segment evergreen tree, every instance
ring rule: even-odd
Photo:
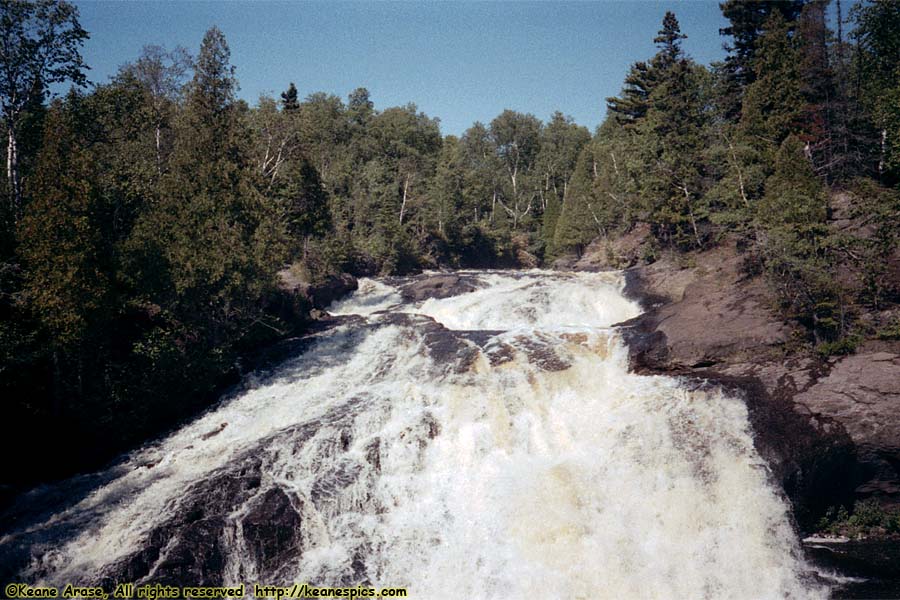
[[[552,248],[555,254],[570,252],[580,255],[593,238],[605,232],[597,211],[598,207],[593,192],[593,184],[595,177],[595,167],[596,161],[594,144],[590,143],[584,147],[578,158],[572,179],[572,188],[570,197],[562,207],[556,224]]]
[[[639,61],[632,65],[625,79],[624,86],[620,97],[611,97],[606,99],[608,109],[624,124],[635,122],[645,116],[649,106],[649,97],[656,82],[656,73],[647,62]]]
[[[465,217],[462,211],[463,201],[464,179],[463,159],[459,139],[454,136],[448,136],[444,139],[437,161],[437,168],[429,190],[428,215],[429,225],[442,236],[452,239],[459,237],[461,221]]]
[[[841,295],[832,275],[834,264],[833,244],[826,225],[827,211],[827,196],[822,183],[815,174],[804,149],[805,145],[797,136],[789,135],[781,145],[776,155],[774,174],[767,180],[765,195],[759,204],[757,214],[762,230],[762,248],[767,271],[788,315],[809,326],[818,344],[833,340],[845,333]]]
[[[793,22],[799,15],[805,0],[726,0],[719,5],[723,15],[731,23],[727,27],[720,29],[720,35],[732,37],[731,43],[724,46],[729,53],[725,63],[726,70],[742,90],[756,79],[755,62],[755,55],[758,47],[757,40],[765,29],[765,25],[771,15],[777,13],[788,23]]]
[[[679,22],[672,11],[667,11],[663,19],[662,28],[654,39],[654,42],[659,49],[655,62],[657,66],[665,67],[674,63],[684,56],[681,47],[681,40],[688,38],[681,32]]]
[[[680,47],[680,41],[685,38],[674,15],[667,12],[662,27],[655,41],[660,50],[652,61],[658,71],[658,82],[649,99],[650,107],[645,118],[638,126],[648,171],[643,179],[642,191],[645,201],[651,208],[658,235],[666,242],[682,245],[702,246],[701,222],[707,217],[704,194],[706,183],[704,179],[703,153],[707,146],[705,135],[707,121],[705,92],[707,72],[685,57]]]
[[[789,134],[797,129],[802,120],[803,98],[800,88],[799,57],[792,40],[788,25],[779,12],[774,12],[766,22],[763,33],[759,38],[754,60],[755,81],[746,89],[741,120],[741,131],[762,151],[771,156]]]
[[[834,156],[835,128],[835,103],[837,90],[834,83],[829,54],[829,45],[831,34],[826,24],[826,13],[827,0],[814,0],[804,7],[798,20],[796,33],[799,61],[800,90],[803,100],[801,118],[803,138],[809,145],[809,152],[815,166],[825,174],[831,173],[835,165]]]
[[[82,382],[85,378],[84,360],[112,315],[113,287],[112,260],[106,211],[96,185],[97,170],[81,132],[80,99],[72,94],[66,106],[58,102],[48,114],[43,147],[29,192],[33,198],[19,225],[19,255],[26,270],[24,294],[29,308],[38,318],[49,339],[53,366],[55,417],[67,411],[67,404],[83,398]]]
[[[875,0],[855,5],[853,13],[856,23],[853,35],[858,47],[857,58],[857,81],[859,101],[866,109],[878,131],[874,141],[876,148],[873,154],[877,157],[874,171],[885,183],[894,184],[900,182],[900,34],[900,4],[891,0]]]
[[[294,83],[290,82],[287,90],[281,93],[281,98],[282,108],[286,111],[292,111],[299,108],[298,97],[298,92]]]
[[[536,167],[540,180],[538,190],[542,215],[541,236],[544,248],[552,254],[556,223],[562,208],[569,196],[572,176],[581,150],[592,138],[586,128],[576,125],[571,117],[567,117],[557,110],[551,117],[550,121],[543,129],[541,135],[540,151],[537,158]]]
[[[227,44],[220,30],[213,28],[205,35],[189,90],[185,110],[178,125],[170,172],[163,177],[161,198],[140,218],[128,243],[129,272],[137,289],[143,290],[145,301],[161,307],[173,327],[194,341],[188,346],[197,352],[195,367],[206,364],[217,370],[220,359],[227,361],[237,340],[248,334],[251,327],[265,321],[259,311],[259,296],[273,283],[273,276],[283,260],[283,227],[273,206],[251,185],[254,178],[245,144],[250,135],[234,97],[236,82]]]

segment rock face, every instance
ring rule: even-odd
[[[625,269],[634,266],[653,251],[653,244],[651,228],[648,223],[636,223],[627,233],[618,236],[600,237],[590,243],[581,256],[569,256],[558,259],[554,264],[554,268],[590,271]]]
[[[680,264],[675,257],[629,269],[626,292],[648,309],[643,315],[624,324],[633,368],[640,372],[664,372],[699,377],[728,386],[746,397],[759,451],[766,458],[792,502],[800,527],[811,528],[828,507],[874,495],[890,502],[900,501],[900,342],[880,342],[862,347],[857,354],[826,361],[791,349],[792,328],[773,311],[775,303],[763,279],[744,275],[741,255],[733,245],[724,245],[691,258],[690,264]]]
[[[325,308],[333,302],[352,291],[356,290],[358,286],[356,278],[346,273],[328,276],[323,282],[315,284],[307,283],[295,273],[292,268],[282,270],[278,274],[280,289],[305,299],[314,308],[321,310]]]
[[[857,354],[845,357],[833,363],[828,373],[794,398],[798,411],[807,411],[811,415],[830,415],[843,426],[856,446],[861,467],[860,484],[856,491],[863,496],[873,494],[900,500],[900,420],[900,353],[884,351],[868,351],[864,349]]]
[[[470,292],[478,289],[477,279],[457,274],[439,274],[437,275],[427,275],[416,278],[411,282],[400,287],[401,295],[406,301],[417,302],[433,298],[441,299]]]

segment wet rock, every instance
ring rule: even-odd
[[[536,340],[524,337],[516,340],[516,344],[519,349],[525,353],[529,362],[544,371],[553,372],[563,371],[571,367],[571,363],[567,360],[559,355],[556,345],[552,343],[540,343]]]
[[[222,576],[225,560],[221,537],[225,526],[225,520],[220,516],[185,524],[171,542],[166,545],[162,559],[155,564],[154,582],[164,585],[192,585],[186,582],[200,582],[204,585],[218,586],[223,584]],[[161,541],[161,536],[157,535],[156,540]]]
[[[475,290],[479,288],[476,278],[455,274],[441,274],[420,277],[399,287],[401,295],[406,301],[417,302],[432,298],[439,299],[464,294]]]
[[[259,576],[264,579],[272,579],[285,563],[296,559],[302,550],[302,539],[301,532],[303,523],[299,512],[294,506],[294,502],[302,504],[301,500],[292,497],[282,488],[271,488],[256,500],[241,522],[245,544],[255,561]]]
[[[411,336],[420,336],[439,371],[443,373],[463,373],[470,369],[479,354],[479,349],[478,345],[468,340],[468,332],[453,331],[448,329],[428,316],[399,313],[390,313],[382,316],[378,324],[389,324],[408,327]]]
[[[305,520],[305,514],[314,514],[316,509],[309,500],[272,482],[267,474],[281,449],[303,449],[323,426],[335,425],[355,417],[358,400],[352,399],[345,405],[336,407],[316,421],[290,427],[261,440],[254,446],[239,454],[225,467],[188,487],[166,511],[169,515],[147,533],[139,549],[108,567],[97,580],[82,583],[111,586],[116,582],[157,583],[168,585],[223,585],[226,565],[232,552],[247,552],[253,559],[260,577],[277,579],[283,575],[282,571],[298,560],[305,548],[304,541],[312,528]],[[334,490],[350,485],[359,469],[351,465],[331,481],[329,473],[323,473],[317,484]],[[239,536],[243,536],[243,544],[235,544]]]

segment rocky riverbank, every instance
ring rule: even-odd
[[[624,325],[634,371],[686,376],[694,381],[727,386],[746,398],[758,448],[792,504],[799,530],[814,533],[839,506],[851,507],[862,499],[874,499],[889,510],[900,502],[900,341],[871,339],[863,342],[853,354],[826,358],[817,354],[802,340],[803,330],[777,315],[775,298],[761,275],[747,275],[741,254],[733,243],[725,243],[709,251],[687,255],[664,256],[647,265],[640,257],[649,231],[639,227],[616,240],[597,240],[580,259],[557,265],[566,268],[597,270],[627,267],[626,294],[642,303],[647,311]],[[900,545],[891,531],[866,531],[867,540],[838,546],[819,543],[811,554],[822,564],[838,565],[849,575],[885,578],[885,583],[859,589],[870,597],[900,597],[900,581],[896,572],[878,565],[900,564]],[[860,597],[849,588],[846,597]]]

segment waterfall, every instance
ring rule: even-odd
[[[619,273],[468,272],[477,289],[468,293],[416,303],[405,302],[399,288],[405,280],[361,280],[359,291],[330,309],[342,324],[316,336],[303,352],[268,372],[255,374],[215,407],[167,437],[126,456],[109,470],[25,495],[12,510],[16,525],[0,539],[0,556],[24,581],[49,584],[121,581],[224,584],[246,582],[407,587],[411,598],[705,598],[740,599],[828,597],[802,558],[785,501],[769,481],[766,465],[754,449],[745,403],[710,386],[628,372],[627,352],[614,325],[637,315],[641,308],[624,297]]]

